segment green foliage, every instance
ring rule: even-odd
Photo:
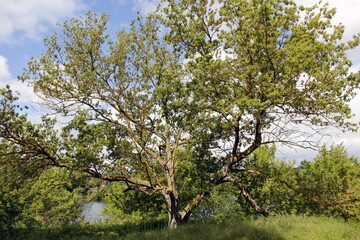
[[[297,180],[298,188],[305,199],[304,208],[312,213],[320,213],[332,216],[340,216],[346,219],[351,218],[360,220],[360,165],[357,158],[348,156],[346,150],[343,145],[334,145],[329,148],[323,147],[313,161],[303,161],[297,170]]]
[[[234,127],[239,125],[243,148],[252,140],[257,118],[261,117],[264,130],[268,128],[275,130],[273,125],[281,119],[286,121],[286,126],[293,128],[292,123],[303,124],[311,124],[320,126],[332,123],[339,126],[350,127],[346,120],[350,115],[350,109],[346,103],[353,97],[352,91],[359,86],[359,75],[353,74],[347,75],[347,70],[351,63],[345,56],[345,50],[355,47],[353,43],[343,44],[338,41],[342,38],[343,26],[332,25],[331,19],[336,11],[320,5],[308,9],[298,6],[294,2],[277,0],[257,1],[219,1],[216,6],[214,1],[203,0],[193,1],[184,0],[180,1],[164,0],[168,4],[164,9],[165,15],[164,24],[172,30],[166,37],[190,60],[187,69],[192,77],[186,86],[193,100],[187,108],[191,113],[192,126],[199,130],[209,129],[211,133],[220,133],[217,138],[225,141],[232,136]],[[355,37],[355,42],[359,43],[359,37]]]
[[[20,214],[21,214],[22,206],[18,199],[19,198],[19,194],[15,191],[11,191],[2,184],[1,183],[0,200],[0,231],[4,233],[8,230],[13,228],[18,219]]]
[[[110,186],[110,190],[108,194],[104,199],[108,205],[104,210],[104,214],[111,215],[111,222],[116,222],[121,225],[128,224],[136,224],[149,222],[154,221],[163,221],[167,218],[166,211],[166,206],[161,196],[150,196],[145,194],[145,193],[133,191],[125,191],[130,189],[123,183],[114,182]]]
[[[356,158],[348,156],[346,151],[343,145],[333,145],[329,149],[324,146],[320,151],[313,161],[304,161],[296,168],[293,163],[283,162],[275,159],[275,148],[262,147],[258,149],[250,156],[245,160],[244,165],[247,170],[243,172],[241,178],[244,184],[256,201],[262,206],[274,213],[280,213],[317,214],[323,214],[331,216],[338,216],[348,219],[359,219],[360,214],[359,197],[359,185],[360,181],[359,172],[359,164]],[[252,214],[253,210],[246,205],[245,200],[241,197],[237,197],[238,201],[246,214]]]
[[[180,148],[177,153],[179,160],[176,166],[177,178],[177,187],[179,194],[179,198],[183,201],[179,204],[181,208],[184,208],[188,202],[192,200],[197,193],[201,191],[208,192],[212,187],[210,182],[211,178],[211,173],[216,173],[220,169],[220,165],[210,154],[204,147],[199,144],[195,143],[191,144],[184,148]]]
[[[246,203],[240,202],[239,203],[238,199],[243,197],[241,196],[238,189],[232,184],[222,184],[215,187],[210,191],[210,196],[203,200],[199,206],[195,209],[193,214],[192,219],[212,219],[219,224],[227,221],[230,219],[236,219],[238,220],[244,218],[246,215],[246,211],[248,208]]]
[[[254,153],[244,160],[244,167],[247,171],[242,172],[241,177],[245,186],[249,192],[259,204],[274,213],[292,213],[297,211],[299,200],[299,194],[290,188],[294,183],[294,178],[295,171],[294,166],[294,162],[276,160],[275,156],[276,146],[264,146],[257,149]],[[248,206],[247,206],[245,201],[242,197],[238,197],[238,201],[244,208],[245,214],[253,214],[253,210]]]
[[[0,89],[0,155],[1,171],[6,174],[7,180],[17,182],[21,181],[24,179],[37,177],[46,166],[51,165],[51,159],[45,157],[46,153],[44,152],[55,154],[58,152],[59,140],[57,136],[57,132],[54,128],[55,120],[43,116],[41,124],[33,124],[27,120],[27,115],[22,112],[22,107],[16,104],[17,98],[11,90],[9,86],[4,89]]]
[[[47,225],[56,224],[54,225],[73,222],[79,217],[82,210],[82,204],[80,201],[79,191],[82,189],[73,189],[71,176],[69,172],[64,171],[60,169],[49,169],[41,174],[39,178],[25,186],[27,193],[22,196],[21,200],[24,204],[22,215],[26,222],[33,222],[36,224]]]
[[[38,178],[28,178],[21,182],[13,182],[8,179],[3,179],[0,185],[1,189],[0,208],[0,226],[4,229],[10,229],[17,226],[42,226],[57,225],[74,222],[80,216],[82,203],[80,201],[80,194],[81,188],[74,188],[73,184],[73,176],[68,172],[58,169],[47,169],[42,172]]]

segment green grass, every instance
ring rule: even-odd
[[[233,240],[240,239],[269,240],[273,239],[280,240],[284,239],[313,240],[335,240],[339,239],[360,240],[360,222],[345,222],[340,219],[321,217],[289,216],[280,216],[276,217],[226,221],[222,223],[215,223],[211,220],[205,221],[201,221],[181,226],[177,229],[171,231],[164,229],[164,225],[160,223],[148,223],[135,226],[113,225],[111,223],[93,224],[76,224],[65,226],[40,229],[18,229],[12,233],[12,235],[4,239],[52,239],[78,239],[82,240],[95,239],[132,239],[136,240],[169,239],[174,240],[178,239],[211,240],[217,240],[226,239]]]
[[[360,223],[352,222],[345,223],[343,220],[323,217],[284,216],[279,216],[265,219],[263,218],[241,221],[242,222],[234,221],[221,224],[207,223],[201,223],[186,225],[180,227],[172,232],[167,230],[142,233],[135,233],[128,235],[126,239],[176,239],[217,240],[221,239],[228,240],[244,239],[269,240],[273,239],[279,240],[283,239],[314,240],[332,240],[343,239],[360,240]]]

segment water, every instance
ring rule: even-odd
[[[83,206],[83,210],[81,214],[82,217],[82,221],[84,221],[93,223],[98,222],[105,219],[109,219],[111,217],[107,215],[101,215],[102,212],[104,207],[106,206],[106,203],[102,202],[91,202],[89,203],[85,203]]]

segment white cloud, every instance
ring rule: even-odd
[[[335,0],[329,2],[330,6],[337,8],[337,12],[334,18],[334,23],[342,23],[345,27],[344,38],[345,42],[351,40],[354,34],[360,33],[360,19],[358,15],[360,11],[360,1],[356,0]],[[352,50],[347,53],[348,57],[353,60],[360,63],[360,47],[355,48],[357,49]]]
[[[330,8],[336,8],[336,14],[333,19],[333,23],[336,24],[342,23],[345,26],[345,30],[343,38],[344,41],[348,41],[351,40],[354,34],[360,33],[360,18],[358,17],[360,10],[360,1],[356,0],[325,0],[323,3],[328,2]],[[355,48],[357,49],[352,50],[347,53],[348,57],[354,61],[360,62],[360,47]],[[311,6],[318,2],[318,0],[296,0],[297,3],[307,6]]]
[[[29,102],[35,103],[36,102],[40,102],[40,98],[35,95],[37,94],[34,93],[32,88],[21,82],[14,79],[13,78],[9,70],[8,59],[3,56],[0,55],[0,88],[6,87],[4,86],[8,84],[10,85],[12,90],[17,92],[20,93],[19,100],[24,103]]]
[[[49,29],[49,24],[54,24],[61,20],[62,18],[72,16],[79,10],[85,7],[81,0],[16,0],[0,0],[0,43],[11,43],[20,39],[26,38],[35,39],[39,39],[43,38],[39,35]]]
[[[138,11],[140,10],[141,13],[145,15],[149,14],[150,13],[155,11],[157,6],[159,3],[159,1],[155,0],[131,0],[133,1],[135,6],[134,7],[135,10]]]
[[[0,81],[8,79],[11,77],[11,73],[10,75],[8,64],[7,65],[8,60],[4,57],[0,55]]]
[[[130,3],[133,5],[133,9],[131,10],[138,11],[142,14],[145,15],[146,15],[156,10],[157,5],[159,4],[160,0],[111,0],[117,2],[120,6]]]
[[[360,19],[358,15],[360,11],[360,2],[357,0],[339,0],[335,1],[329,1],[329,6],[337,8],[337,12],[334,19],[335,22],[341,23],[345,25],[345,40],[350,40],[353,34],[360,32]]]

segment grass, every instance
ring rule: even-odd
[[[207,223],[199,223],[181,226],[174,231],[155,231],[143,233],[133,233],[129,235],[125,239],[172,239],[221,240],[251,239],[262,240],[260,239],[269,240],[273,239],[280,240],[284,239],[313,240],[338,240],[343,239],[360,240],[360,223],[352,222],[345,222],[340,219],[321,217],[289,216],[279,216],[279,217],[251,219],[239,222],[234,221],[221,224]]]
[[[280,240],[285,239],[310,240],[338,240],[343,239],[356,240],[360,240],[360,222],[345,222],[340,219],[321,217],[289,216],[279,216],[277,217],[237,220],[233,220],[220,223],[215,223],[211,220],[205,221],[201,221],[181,226],[178,229],[170,231],[164,228],[163,223],[150,223],[133,226],[119,225],[114,225],[110,223],[90,224],[76,224],[59,227],[50,227],[42,229],[18,229],[9,236],[0,239],[26,239],[30,240],[47,239],[67,239],[78,239],[82,240],[99,239],[107,240],[110,239],[130,239],[142,240],[169,239],[174,240],[178,239],[211,240],[217,240],[226,239],[233,240],[240,239],[269,240],[273,239]]]

